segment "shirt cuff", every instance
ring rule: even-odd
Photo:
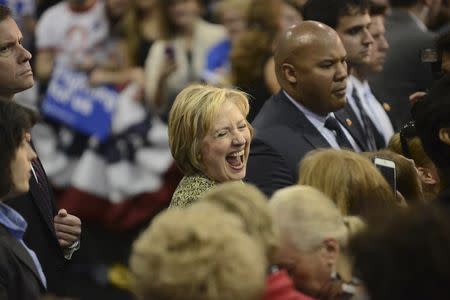
[[[70,260],[72,257],[73,253],[79,249],[81,244],[79,239],[70,246],[68,248],[64,249],[64,257],[66,260]]]

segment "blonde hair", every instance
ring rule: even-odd
[[[306,155],[300,164],[299,177],[299,184],[312,186],[323,192],[333,200],[343,215],[357,215],[365,219],[373,217],[381,217],[388,211],[396,207],[395,193],[370,160],[356,153],[346,150],[322,149],[312,151]]]
[[[262,251],[256,242],[243,232],[241,221],[235,216],[226,213],[222,210],[212,206],[167,210],[156,217],[149,228],[143,232],[133,245],[130,263],[133,280],[133,291],[140,297],[144,299],[173,300],[255,300],[260,298],[264,288],[267,263]]]
[[[336,239],[341,246],[346,245],[348,232],[341,215],[334,203],[323,193],[313,187],[305,186],[291,186],[277,191],[272,197],[269,203],[274,221],[281,237],[286,239],[299,251],[312,252],[317,250],[322,244],[325,239],[332,238]]]
[[[349,252],[348,245],[344,245],[341,249],[341,251],[336,264],[336,271],[343,280],[348,282],[352,280],[354,276],[353,275],[353,264],[351,256]],[[344,216],[343,219],[345,225],[347,229],[347,237],[349,241],[352,237],[361,232],[366,228],[366,224],[362,220],[362,219],[356,216]]]
[[[260,244],[264,250],[269,261],[272,260],[278,245],[278,239],[274,231],[272,219],[268,205],[268,200],[266,196],[254,186],[240,182],[226,182],[213,188],[202,196],[198,204],[206,203],[218,206],[227,212],[236,215],[242,219],[246,232]]]
[[[249,111],[249,105],[246,93],[237,90],[196,84],[187,87],[179,93],[174,102],[169,114],[168,127],[169,143],[171,152],[179,167],[186,175],[190,175],[201,172],[200,150],[202,141],[212,126],[220,111],[221,106],[229,101],[235,104],[245,118]],[[253,127],[247,122],[251,135],[253,135]]]

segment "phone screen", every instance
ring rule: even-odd
[[[392,188],[394,192],[395,193],[397,189],[396,186],[396,169],[395,164],[393,161],[386,159],[378,158],[374,158],[374,163],[375,165],[386,180]]]

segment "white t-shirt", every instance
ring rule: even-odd
[[[90,58],[94,59],[102,51],[98,51],[107,38],[109,30],[107,17],[105,11],[105,5],[103,1],[97,0],[95,4],[89,10],[81,12],[76,12],[71,9],[66,0],[49,8],[38,21],[36,29],[36,46],[38,50],[46,50],[50,49],[57,52],[56,62],[68,65],[81,63]]]

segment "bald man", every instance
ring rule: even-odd
[[[276,75],[282,89],[278,94],[273,96],[266,102],[253,123],[256,134],[252,142],[247,169],[247,181],[256,185],[268,196],[278,189],[297,183],[299,162],[307,152],[319,148],[349,148],[360,152],[362,146],[353,137],[348,129],[351,124],[350,119],[347,124],[342,124],[337,121],[333,113],[343,107],[346,103],[346,91],[347,75],[346,52],[343,45],[336,32],[331,28],[321,23],[313,21],[305,21],[296,26],[292,27],[279,39],[275,53],[275,63]]]

